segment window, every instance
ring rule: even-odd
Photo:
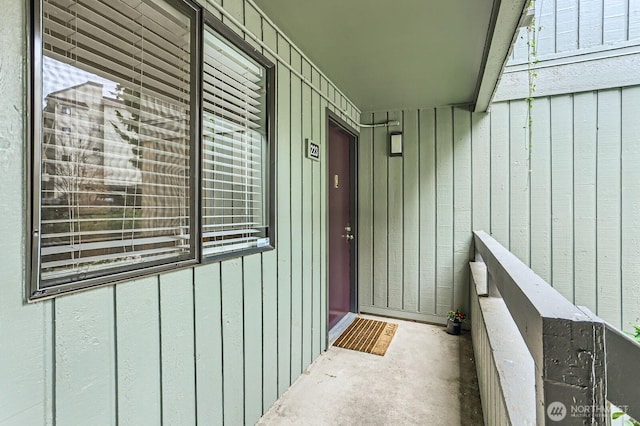
[[[202,258],[219,259],[274,247],[273,207],[274,117],[274,65],[209,13],[190,0],[34,0],[34,39],[42,42],[33,52],[34,71],[33,106],[32,250],[30,299],[36,299],[197,263]]]
[[[274,124],[269,122],[269,103],[273,101],[273,90],[268,90],[273,84],[273,65],[260,55],[246,53],[254,49],[242,49],[244,41],[228,31],[213,18],[206,27],[203,36],[203,100],[202,239],[203,255],[209,256],[270,245],[269,220],[269,189],[268,163],[270,156],[268,138]]]
[[[40,96],[41,109],[35,108],[39,122],[34,123],[35,157],[39,163],[34,166],[34,255],[38,260],[32,286],[32,298],[131,276],[131,272],[197,259],[196,224],[196,158],[198,71],[197,41],[198,12],[185,1],[153,0],[112,1],[108,0],[42,0],[41,52],[35,52],[34,64],[41,64],[41,86],[34,88],[34,96]],[[73,105],[74,115],[70,115],[69,105]]]

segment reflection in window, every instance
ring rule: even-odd
[[[132,0],[124,2],[105,0],[45,0],[43,6],[43,103],[41,149],[41,259],[40,274],[44,286],[100,276],[110,272],[175,261],[193,257],[192,231],[192,185],[189,171],[192,135],[191,108],[193,97],[191,91],[192,33],[194,17],[191,11],[176,9],[185,5],[181,2]]]

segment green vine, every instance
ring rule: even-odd
[[[640,423],[630,418],[623,412],[616,412],[612,413],[612,419],[615,420],[622,418],[624,421],[624,425],[627,426],[640,426]]]
[[[528,95],[526,99],[527,105],[528,154],[528,173],[530,181],[532,169],[531,163],[533,143],[532,144],[533,132],[533,114],[534,96],[536,89],[535,80],[538,75],[535,67],[539,62],[537,58],[537,34],[542,28],[536,28],[535,9],[535,0],[531,0],[530,9],[534,14],[530,24],[526,27],[527,31],[527,67],[528,89]]]
[[[638,324],[631,324],[634,329],[634,331],[630,333],[627,334],[630,334],[639,344],[640,342],[640,323],[636,323]]]

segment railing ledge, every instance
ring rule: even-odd
[[[544,409],[555,403],[564,407],[565,413],[569,406],[592,407],[606,407],[607,388],[605,354],[605,324],[587,310],[581,310],[566,299],[514,255],[485,232],[474,232],[476,259],[481,259],[487,266],[487,292],[492,295],[497,294],[503,299],[535,363],[537,419],[538,424],[546,424],[549,418]],[[603,413],[590,413],[591,422],[601,422]],[[569,425],[573,419],[577,425],[588,419],[569,418]]]

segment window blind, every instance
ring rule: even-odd
[[[266,68],[223,39],[213,30],[205,29],[204,35],[203,80],[203,140],[202,201],[203,255],[210,255],[256,247],[266,240],[268,194],[266,182],[267,140],[267,126],[266,95],[267,83]]]
[[[192,111],[194,98],[192,91],[192,64],[196,59],[192,44],[195,14],[181,2],[134,0],[44,0],[42,7],[42,99],[43,105],[40,148],[41,164],[40,232],[41,280],[45,286],[142,266],[193,258],[192,231],[192,188],[190,172]]]

